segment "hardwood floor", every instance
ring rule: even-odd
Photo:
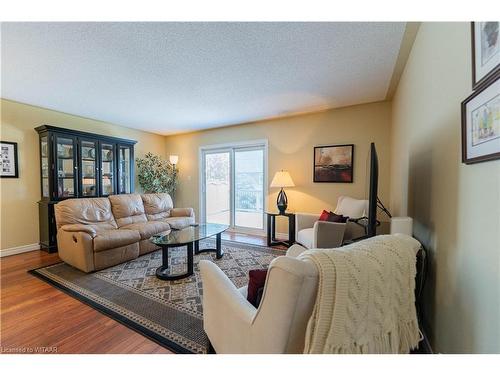
[[[48,254],[42,251],[35,251],[26,253],[0,258],[1,273],[0,282],[1,289],[0,304],[0,352],[5,353],[47,351],[61,353],[172,353],[166,349],[141,335],[29,274],[27,270],[49,265],[59,261],[57,254]],[[225,233],[222,238],[266,246],[266,237],[232,233]]]

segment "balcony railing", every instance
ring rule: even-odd
[[[236,189],[235,200],[235,207],[237,211],[254,212],[261,212],[263,209],[263,192],[258,190],[252,190]]]
[[[235,193],[235,225],[241,227],[253,228],[258,229],[263,229],[263,191],[244,189],[238,189]],[[229,224],[230,214],[227,199],[217,199],[217,194],[212,195],[215,199],[207,203],[207,221],[217,223]],[[212,186],[208,185],[207,189],[217,189],[222,195],[227,197],[229,193],[229,189],[223,192],[219,189],[225,190],[219,185],[213,184]]]

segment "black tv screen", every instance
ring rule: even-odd
[[[375,145],[372,141],[370,149],[370,174],[369,197],[368,222],[367,229],[367,236],[372,237],[376,235],[377,219],[377,201],[378,179],[378,158]]]

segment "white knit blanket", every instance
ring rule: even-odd
[[[384,235],[375,237],[336,249],[318,249],[305,251],[299,258],[312,260],[319,269],[319,285],[315,306],[307,328],[304,353],[407,353],[418,345],[419,333],[415,303],[415,295],[416,255],[420,246],[419,242],[407,235]]]

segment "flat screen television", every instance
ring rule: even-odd
[[[370,148],[370,175],[369,194],[369,198],[368,221],[366,231],[367,237],[372,237],[376,235],[377,219],[377,207],[378,197],[377,193],[378,187],[378,158],[375,145],[372,141]]]

